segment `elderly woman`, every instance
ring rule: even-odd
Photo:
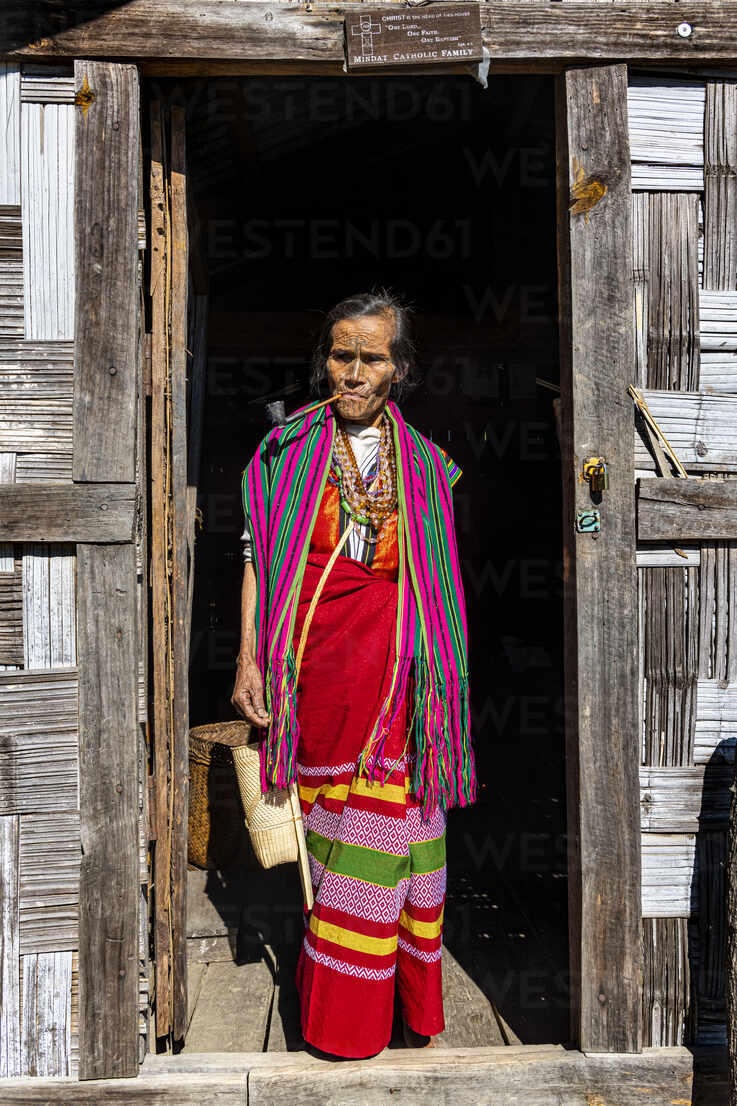
[[[334,401],[270,431],[243,474],[246,554],[242,599],[242,638],[233,702],[253,725],[263,727],[262,778],[264,788],[298,781],[315,902],[308,914],[297,974],[303,1036],[310,1045],[339,1057],[373,1056],[389,1043],[396,990],[408,1044],[426,1044],[444,1028],[440,959],[446,879],[445,844],[446,810],[475,800],[474,764],[469,729],[466,613],[455,540],[451,490],[461,471],[445,453],[406,422],[390,396],[401,394],[414,369],[407,311],[390,294],[351,296],[329,311],[313,361],[313,385],[339,394]],[[298,679],[295,656],[313,595],[328,572],[309,627]]]

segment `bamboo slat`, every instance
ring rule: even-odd
[[[78,795],[77,694],[78,682],[76,669],[58,669],[48,671],[0,673],[0,814],[75,811],[79,808]]]
[[[5,359],[0,360],[0,388],[3,398],[0,408],[0,451],[30,452],[59,453],[72,457],[72,443],[73,361],[70,348],[65,359],[31,358],[12,361]]]
[[[79,942],[78,921],[80,855],[80,823],[78,811],[26,813],[20,819],[19,874],[19,937],[21,954],[71,950],[77,948]]]
[[[704,224],[704,262],[703,285],[705,289],[733,290],[737,285],[737,85],[735,81],[707,80],[706,85],[705,130],[705,201]]]
[[[691,967],[689,961],[688,919],[677,918],[643,918],[644,973],[643,1006],[643,1047],[655,1047],[662,1048],[680,1045],[692,1037]]]
[[[22,103],[39,103],[43,104],[58,103],[73,104],[75,95],[74,76],[48,76],[41,74],[28,74],[24,72],[21,76],[20,93]]]
[[[23,221],[25,328],[26,338],[38,340],[72,339],[74,335],[74,289],[75,281],[74,258],[74,107],[69,104],[48,104],[28,103],[21,107],[21,167],[23,183],[22,217]]]
[[[700,293],[700,314],[701,326],[700,349],[700,390],[719,393],[737,393],[737,291],[710,291],[702,289]]]
[[[75,558],[71,546],[64,544],[27,544],[22,546],[24,665],[25,669],[46,669],[76,665]]]
[[[24,334],[23,266],[21,211],[20,205],[0,205],[0,338],[4,339],[22,338]]]
[[[628,88],[628,109],[633,189],[660,190],[673,189],[700,191],[703,187],[703,173],[704,155],[703,142],[705,87],[703,82],[658,76],[631,76]]]
[[[640,766],[640,794],[641,825],[643,830],[662,833],[695,833],[704,828],[715,828],[726,824],[729,816],[730,788],[733,774],[732,768],[724,765],[684,765],[671,767]]]
[[[3,156],[0,160],[0,204],[21,205],[20,170],[20,66],[15,63],[0,62],[0,117],[3,121]]]
[[[644,667],[645,689],[644,738],[644,762],[649,765],[662,766],[692,764],[696,703],[696,683],[698,675],[698,567],[650,567],[641,569],[644,594]]]
[[[697,713],[694,740],[694,762],[698,764],[721,763],[734,763],[737,738],[737,684],[733,683],[726,684],[723,680],[699,678],[697,685]]]
[[[730,473],[737,471],[737,442],[733,429],[737,422],[737,396],[730,395],[646,389],[644,394],[650,409],[683,464],[694,471],[719,471]],[[635,438],[635,465],[638,469],[655,471],[655,464],[641,436],[637,434]]]
[[[687,917],[694,916],[698,907],[695,882],[697,877],[696,834],[662,834],[649,832],[642,834],[642,918]]]
[[[23,643],[23,600],[21,562],[18,561],[12,572],[0,571],[0,668],[15,668],[23,665],[24,656]]]
[[[22,1074],[28,1076],[70,1075],[71,1035],[71,995],[72,951],[55,952],[33,953],[21,957],[22,971]]]
[[[647,325],[647,388],[689,391],[698,388],[699,349],[699,285],[697,265],[698,215],[698,196],[693,192],[655,193],[649,195],[649,253]]]
[[[20,999],[19,931],[19,819],[17,815],[0,816],[0,993],[2,997],[2,1015],[0,1019],[0,1079],[21,1075]]]

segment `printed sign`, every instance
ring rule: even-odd
[[[426,65],[478,61],[482,59],[482,47],[479,4],[445,6],[434,5],[421,9],[368,9],[365,13],[353,11],[345,16],[346,52],[348,68],[352,70],[377,68],[387,66]]]

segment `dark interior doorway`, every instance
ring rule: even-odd
[[[406,417],[445,448],[464,470],[454,498],[470,625],[472,709],[481,791],[477,805],[450,817],[445,943],[455,960],[501,1016],[502,1035],[526,1043],[567,1041],[569,1034],[563,704],[560,460],[552,402],[556,393],[535,381],[557,382],[553,79],[539,76],[490,78],[487,91],[469,76],[372,78],[269,77],[162,83],[155,89],[187,104],[189,173],[210,289],[207,387],[191,654],[191,725],[233,717],[230,701],[239,633],[241,472],[269,425],[263,403],[281,393],[289,410],[307,401],[308,360],[322,313],[347,294],[386,284],[414,304],[423,383],[402,406]],[[265,941],[281,960],[282,1004],[287,1009],[290,964],[299,936],[298,897],[283,869],[259,873],[246,866],[239,873],[209,873],[208,891],[225,912],[234,893],[239,897],[238,957],[258,956]]]

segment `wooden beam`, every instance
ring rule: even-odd
[[[136,569],[133,543],[117,546],[79,544],[77,556],[79,691],[80,829],[82,851],[79,902],[79,1078],[128,1077],[138,1074],[138,938],[139,916]]]
[[[294,3],[256,3],[224,4],[217,0],[135,0],[111,4],[110,0],[80,0],[60,6],[55,0],[6,0],[0,43],[0,54],[7,57],[104,57],[122,59],[190,60],[202,70],[202,61],[288,61],[306,68],[326,63],[342,74],[343,52],[343,15],[355,4],[314,3],[309,9]],[[685,65],[704,62],[732,65],[737,54],[737,10],[729,0],[676,3],[660,0],[649,3],[540,3],[510,5],[504,0],[491,0],[480,5],[484,40],[491,53],[492,69],[517,65],[556,73],[562,66],[585,61],[662,61]],[[676,33],[677,25],[689,22],[693,32],[686,38]]]
[[[92,101],[77,109],[75,211],[76,296],[74,376],[74,445],[73,478],[78,481],[135,481],[136,381],[139,295],[137,286],[139,113],[138,75],[134,66],[91,61],[75,62],[76,90],[91,89]]]
[[[635,363],[632,302],[632,214],[627,113],[627,70],[622,66],[570,70],[557,81],[558,248],[562,409],[564,614],[569,873],[569,924],[571,971],[571,1034],[576,1045],[587,1051],[636,1052],[641,1048],[642,961],[640,901],[639,747],[638,673],[633,430],[631,415],[622,401]],[[601,505],[601,533],[576,533],[575,510],[592,507],[588,485],[579,478],[582,460],[589,455],[605,455],[612,473]]]
[[[171,124],[171,264],[172,268],[171,301],[171,405],[172,617],[171,636],[172,666],[172,802],[172,861],[171,919],[173,938],[172,963],[172,1033],[174,1040],[183,1040],[187,1027],[187,936],[186,913],[188,839],[188,795],[189,773],[188,748],[189,720],[188,682],[189,676],[188,596],[187,391],[188,359],[187,347],[188,251],[185,110],[173,105],[170,110]]]
[[[82,484],[78,485],[42,484],[0,484],[0,542],[91,542],[112,543],[131,542],[133,535],[135,500],[135,484]]]
[[[167,284],[169,227],[167,198],[164,182],[164,131],[160,101],[153,101],[150,110],[151,161],[150,182],[151,238],[150,296],[152,317],[151,360],[152,374],[150,432],[151,535],[150,554],[153,709],[153,786],[155,797],[156,836],[153,865],[154,913],[155,1035],[165,1037],[170,1031],[170,994],[171,932],[169,923],[171,846],[169,826],[169,753],[170,731],[167,654],[170,611],[167,564],[168,528],[168,499],[167,480],[168,448],[166,403],[169,394],[167,354]]]
[[[637,536],[639,541],[678,541],[722,539],[737,539],[737,479],[709,479],[671,477],[667,478],[646,478],[637,480]]]

